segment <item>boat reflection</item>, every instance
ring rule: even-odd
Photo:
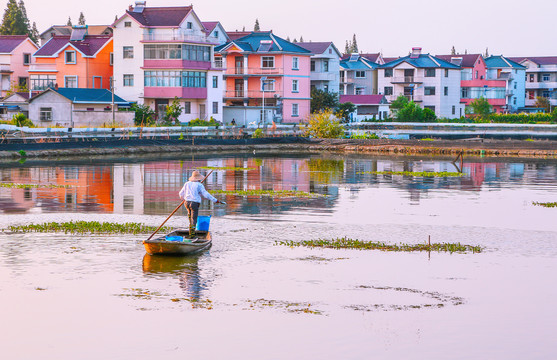
[[[206,283],[200,275],[199,260],[204,254],[185,256],[168,256],[152,255],[146,254],[143,259],[143,271],[145,274],[162,275],[174,275],[178,277],[180,285],[187,297],[192,301],[197,301],[201,299],[202,294],[207,288]]]

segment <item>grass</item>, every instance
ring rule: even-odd
[[[206,166],[204,167],[199,167],[199,169],[214,170],[219,171],[217,170],[236,171],[246,171],[257,170],[257,168],[252,168],[234,167],[214,167]]]
[[[548,208],[553,208],[557,207],[557,202],[547,202],[543,203],[539,202],[533,202],[533,205],[538,206],[540,206]]]
[[[420,172],[400,171],[374,171],[370,172],[361,172],[357,174],[366,174],[389,175],[401,175],[406,176],[429,177],[461,177],[465,174],[456,172],[445,172],[447,171],[439,172],[428,172],[424,171]]]
[[[290,190],[280,190],[276,191],[270,190],[211,190],[210,192],[213,194],[227,195],[244,196],[260,196],[276,198],[288,198],[292,197],[303,198],[313,198],[324,197],[327,195]]]
[[[435,243],[429,244],[425,243],[419,244],[387,244],[383,242],[367,242],[344,237],[330,240],[321,239],[297,242],[291,241],[277,241],[275,245],[283,245],[293,247],[301,247],[343,249],[374,250],[386,251],[403,252],[429,251],[448,252],[467,252],[480,253],[483,249],[479,246],[467,245],[459,243]]]
[[[47,185],[35,184],[28,184],[8,183],[0,183],[0,188],[16,188],[20,189],[31,188],[69,188],[72,186],[68,185],[59,185],[51,184]]]
[[[113,234],[117,233],[122,234],[132,234],[149,233],[153,232],[158,228],[155,226],[149,226],[137,223],[126,223],[122,224],[105,222],[102,223],[94,221],[77,221],[75,222],[71,221],[62,223],[52,222],[40,224],[35,224],[16,226],[9,226],[7,230],[14,232],[21,232],[25,233],[30,232],[61,232],[75,234],[84,234],[88,233],[95,234]],[[159,232],[164,233],[172,229],[168,227],[164,227],[159,230]]]

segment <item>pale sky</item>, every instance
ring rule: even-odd
[[[280,37],[293,39],[303,37],[304,41],[333,41],[340,51],[344,50],[346,40],[350,40],[355,33],[360,51],[372,53],[382,51],[385,57],[406,56],[411,48],[417,46],[422,47],[424,53],[439,54],[448,54],[453,45],[460,54],[467,48],[468,53],[484,53],[487,46],[490,54],[510,56],[557,56],[557,26],[555,26],[557,0],[471,0],[460,2],[449,0],[344,0],[340,1],[322,0],[282,0],[278,1],[222,0],[201,1],[159,0],[147,0],[147,6],[171,6],[192,4],[202,21],[220,21],[227,31],[241,30],[244,26],[251,31],[257,17],[263,31],[271,29]],[[82,10],[89,25],[108,24],[112,23],[116,15],[120,16],[136,0],[24,0],[30,20],[36,22],[40,33],[53,24],[66,24],[69,15],[75,25]]]

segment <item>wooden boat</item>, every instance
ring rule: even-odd
[[[176,230],[166,235],[154,239],[142,241],[147,253],[151,255],[165,255],[180,256],[197,253],[209,248],[212,244],[212,239],[209,231],[196,231],[195,237],[191,239],[189,237],[189,231],[186,229],[182,230]],[[181,241],[176,241],[180,238],[184,239]]]

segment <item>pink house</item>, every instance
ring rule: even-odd
[[[233,40],[216,48],[216,57],[220,55],[226,68],[224,76],[225,87],[224,102],[224,122],[229,124],[232,120],[239,125],[259,125],[275,123],[298,123],[307,121],[310,113],[310,59],[311,53],[305,49],[276,36],[271,32],[252,32],[245,36],[237,38],[229,35]]]
[[[28,69],[33,60],[31,55],[36,52],[39,47],[29,39],[27,35],[0,35],[0,80],[1,96],[5,97],[8,91],[27,91],[29,80]]]
[[[463,55],[437,55],[437,57],[462,67],[461,78],[461,102],[467,106],[474,100],[481,97],[486,98],[492,106],[494,111],[500,113],[506,111],[507,107],[506,90],[507,84],[506,80],[497,79],[497,78],[492,79],[488,72],[488,67],[482,55],[480,54],[467,54]]]

